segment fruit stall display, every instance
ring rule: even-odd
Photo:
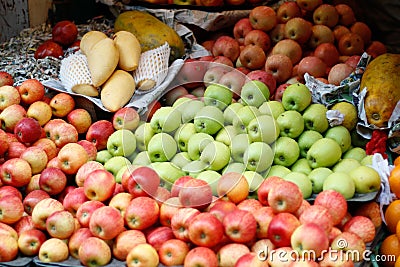
[[[230,28],[190,42],[203,49],[194,51],[179,31],[160,20],[147,25],[157,17],[142,10],[123,11],[112,21],[96,18],[83,25],[76,25],[71,21],[62,21],[51,27],[47,25],[22,31],[20,36],[0,45],[0,156],[0,266],[52,266],[58,264],[65,266],[366,266],[397,266],[400,261],[400,159],[396,153],[397,80],[400,55],[388,53],[383,43],[375,39],[367,24],[358,20],[348,5],[299,0],[284,2],[275,7],[260,5],[252,8]],[[146,108],[138,109],[137,103],[145,104]],[[189,57],[199,51],[205,55]]]

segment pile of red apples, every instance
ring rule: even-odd
[[[373,201],[359,204],[352,209],[341,194],[333,190],[326,190],[319,194],[313,203],[304,200],[300,189],[296,184],[275,176],[263,181],[257,192],[257,198],[249,198],[249,185],[246,178],[239,173],[227,172],[218,182],[219,197],[212,196],[211,186],[205,181],[186,176],[177,179],[169,190],[161,186],[158,174],[151,167],[141,166],[125,171],[118,183],[115,176],[96,160],[97,152],[106,148],[108,138],[122,127],[138,127],[139,117],[133,108],[121,108],[108,120],[93,121],[87,110],[78,107],[76,100],[68,94],[62,93],[46,94],[43,85],[35,79],[26,80],[20,86],[12,86],[13,81],[9,74],[0,72],[0,119],[2,128],[0,132],[0,262],[12,261],[20,257],[37,257],[41,263],[58,262],[74,259],[84,266],[103,266],[113,261],[122,266],[157,266],[161,263],[167,266],[179,265],[212,267],[221,266],[332,266],[351,266],[360,261],[367,250],[367,244],[373,240],[381,223],[379,205]],[[310,255],[306,259],[300,255]],[[214,199],[207,202],[203,199]]]
[[[236,22],[231,33],[222,33],[211,39],[202,41],[202,44],[212,55],[200,58],[204,60],[210,60],[229,65],[247,73],[258,70],[258,79],[265,81],[272,78],[262,72],[269,72],[273,77],[276,83],[276,88],[283,84],[297,82],[304,82],[304,74],[306,73],[326,83],[337,85],[355,69],[361,55],[365,52],[374,58],[387,51],[385,46],[382,42],[373,39],[373,34],[370,28],[365,22],[357,21],[355,13],[349,5],[343,4],[327,4],[320,0],[299,0],[284,2],[275,9],[268,6],[257,6],[250,11],[249,16],[241,19]],[[270,96],[274,98],[275,88],[269,89],[274,93]],[[276,97],[281,97],[280,89]]]

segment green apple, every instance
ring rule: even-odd
[[[270,96],[270,92],[268,86],[264,83],[258,80],[252,80],[250,81],[245,82],[245,83],[242,87],[240,97],[245,105],[253,106],[257,108],[261,106],[261,104],[268,100]]]
[[[361,164],[360,162],[354,159],[350,158],[344,159],[342,158],[331,168],[333,172],[344,172],[348,173],[355,168],[356,168],[362,165]]]
[[[132,164],[137,165],[143,166],[147,166],[151,164],[151,161],[149,156],[148,151],[145,150],[138,153],[134,159],[132,160]]]
[[[125,166],[133,164],[128,160],[128,159],[123,156],[115,156],[106,161],[104,165],[105,169],[114,175],[114,177],[115,177],[120,169]]]
[[[205,181],[211,186],[212,192],[214,196],[218,196],[217,189],[218,182],[221,176],[222,175],[218,172],[213,170],[206,170],[201,172],[197,175],[196,179],[199,179]]]
[[[164,106],[158,109],[157,109],[153,115],[150,120],[150,124],[154,132],[157,133],[163,132],[170,133],[174,131],[180,126],[181,122],[181,113],[178,109],[171,106]]]
[[[222,169],[229,163],[230,159],[230,149],[228,146],[221,142],[217,141],[213,141],[209,143],[208,143],[201,153],[200,158],[200,160],[204,162],[208,165],[208,169],[218,171]]]
[[[108,137],[106,147],[107,145],[107,150],[109,151],[112,156],[128,156],[132,154],[136,149],[136,138],[133,132],[129,130],[125,129],[120,129],[115,131]]]
[[[342,155],[342,151],[340,145],[334,140],[330,138],[325,138],[325,137],[316,141],[310,148],[307,153],[306,157],[310,165],[313,169],[319,167],[331,167],[339,161]]]
[[[197,132],[207,133],[208,134],[213,135],[219,131],[224,125],[224,118],[223,113],[220,109],[215,106],[205,106],[199,110],[196,114],[194,118],[194,124]]]
[[[230,148],[231,155],[232,159],[236,162],[243,162],[243,158],[244,154],[250,143],[250,139],[249,135],[245,133],[241,133],[233,137]]]
[[[188,97],[180,97],[176,99],[172,106],[174,108],[178,110],[182,113],[183,109],[190,103],[193,99]]]
[[[110,152],[106,149],[102,150],[101,150],[97,152],[96,157],[96,161],[97,161],[103,164],[111,158],[113,157]]]
[[[227,106],[227,107],[224,111],[224,121],[225,125],[232,125],[233,123],[233,119],[237,116],[238,112],[239,109],[243,107],[243,104],[242,104],[238,102],[234,102]]]
[[[235,127],[232,125],[227,125],[225,126],[219,130],[215,136],[215,140],[223,143],[228,146],[230,146],[233,138],[237,133]]]
[[[134,133],[136,138],[137,148],[138,150],[142,151],[147,150],[147,147],[148,143],[155,133],[152,128],[149,122],[144,122],[146,123],[139,124]]]
[[[168,161],[174,157],[178,150],[178,148],[177,144],[175,140],[170,134],[163,132],[159,133],[156,133],[150,140],[148,144],[148,153],[149,157],[152,162],[163,162]]]
[[[327,130],[324,135],[326,138],[330,138],[334,140],[340,145],[342,152],[343,153],[347,151],[350,148],[351,144],[351,135],[348,129],[345,127],[341,125],[337,125],[337,126],[332,127]]]
[[[288,167],[295,163],[298,159],[300,154],[300,150],[297,142],[295,139],[285,136],[281,136],[283,137],[279,137],[275,143],[274,148],[274,153],[275,151],[273,162],[277,165],[281,165],[287,167]]]
[[[191,160],[198,160],[200,157],[201,153],[206,145],[210,142],[214,141],[214,138],[210,135],[209,134],[200,132],[201,133],[196,133],[191,136],[188,141],[188,146],[187,144],[188,149],[187,151]]]
[[[185,152],[180,152],[175,154],[175,156],[169,161],[178,167],[181,168],[187,164],[192,161],[189,156],[188,152],[184,151]]]
[[[273,176],[283,177],[290,172],[292,171],[287,167],[280,165],[272,165],[269,170],[267,174],[266,173],[266,178]]]
[[[308,174],[308,178],[311,180],[313,189],[313,193],[316,194],[320,193],[323,189],[323,184],[326,178],[327,177],[334,172],[329,168],[325,167],[319,167],[314,169]]]
[[[324,137],[323,136],[321,133],[313,130],[305,130],[307,131],[303,131],[297,140],[300,150],[300,155],[305,158],[310,147],[318,140]]]
[[[280,130],[278,125],[273,117],[269,115],[259,115],[250,121],[247,127],[247,132],[250,138],[250,142],[254,142],[259,141],[264,142],[270,144],[276,141],[280,134]]]
[[[170,189],[173,183],[179,178],[186,175],[186,173],[176,166],[170,162],[155,162],[150,164],[150,167],[154,169],[160,177],[162,181],[161,185],[166,188]]]
[[[292,172],[301,172],[307,175],[312,171],[312,169],[309,164],[307,159],[305,158],[299,158],[290,168]]]
[[[305,110],[311,103],[312,99],[312,95],[308,87],[304,84],[298,82],[290,85],[285,89],[282,95],[282,103],[286,111],[287,110],[295,110],[299,112],[301,112]]]
[[[353,180],[355,184],[355,192],[361,194],[376,192],[380,189],[381,185],[381,179],[379,174],[373,167],[360,165],[349,172],[349,175]]]
[[[302,193],[304,199],[310,198],[312,194],[312,183],[311,181],[305,173],[292,171],[284,176],[283,179],[295,183],[300,189]]]
[[[219,84],[211,84],[206,87],[204,94],[204,97],[203,97],[205,105],[210,106],[214,106],[220,109],[220,110],[224,110],[226,107],[232,103],[233,96],[233,92],[227,87]]]
[[[231,162],[222,170],[222,174],[224,174],[230,172],[244,173],[246,169],[246,166],[241,162]]]
[[[243,173],[249,185],[249,192],[256,192],[259,187],[264,180],[263,176],[257,172],[248,170]]]
[[[184,172],[193,177],[197,177],[199,173],[203,172],[203,171],[207,170],[208,166],[207,163],[204,162],[200,160],[193,160],[181,168]]]
[[[342,158],[352,158],[358,160],[360,163],[367,155],[365,149],[361,147],[353,147],[349,149],[342,155]]]
[[[276,119],[279,115],[285,111],[284,107],[282,103],[282,102],[275,100],[271,100],[263,103],[259,108],[260,112],[265,115],[270,115]]]
[[[311,103],[303,112],[303,119],[304,117],[305,128],[309,130],[314,130],[318,132],[323,133],[327,130],[329,126],[329,122],[326,116],[327,108],[326,106],[320,103]]]
[[[182,125],[175,131],[174,136],[174,138],[178,146],[179,151],[187,151],[188,141],[190,137],[196,133],[196,130],[194,124],[190,122],[187,122],[187,123],[180,124]]]
[[[238,110],[237,115],[237,116],[233,118],[232,124],[235,128],[238,134],[239,133],[247,133],[247,126],[250,122],[252,120],[256,117],[262,114],[260,112],[257,107],[251,106],[244,106]]]
[[[295,110],[287,110],[279,115],[276,120],[280,130],[280,135],[282,136],[286,136],[292,138],[297,138],[304,130],[304,121],[303,117],[301,113]]]
[[[362,159],[360,163],[362,164],[360,165],[368,166],[372,166],[373,159],[373,155],[368,155],[366,156]]]
[[[245,151],[243,157],[243,161],[246,166],[246,169],[251,171],[262,172],[267,170],[272,165],[274,158],[274,153],[271,147],[267,144],[263,142],[254,142],[249,144],[249,145]]]
[[[333,172],[333,173],[327,176],[323,184],[323,191],[326,190],[334,190],[342,194],[347,200],[352,198],[355,194],[355,185],[354,181],[350,176],[349,174],[342,172]]]
[[[202,108],[205,106],[204,102],[200,100],[194,99],[185,104],[185,105],[182,109],[181,113],[182,119],[181,118],[182,123],[191,122],[192,122],[194,118],[196,113]]]

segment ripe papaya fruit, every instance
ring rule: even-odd
[[[389,53],[385,53],[372,60],[367,66],[360,82],[360,90],[366,87],[367,89],[367,93],[364,102],[364,106],[368,123],[381,128],[388,126],[388,122],[397,103],[400,99],[400,54]]]
[[[185,47],[182,39],[175,30],[151,14],[145,11],[133,10],[123,12],[117,16],[114,25],[114,32],[123,31],[128,31],[135,35],[141,46],[141,52],[143,52],[154,49],[162,45],[166,42],[168,43],[171,49],[169,61],[171,63],[176,59],[183,57],[185,52]]]

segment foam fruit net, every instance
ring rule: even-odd
[[[133,74],[136,85],[145,80],[152,80],[156,83],[155,87],[159,86],[164,80],[168,73],[168,62],[170,54],[170,47],[167,42],[161,46],[156,48],[142,53],[140,58],[139,65],[137,69]]]
[[[78,51],[74,54],[72,54],[62,60],[60,68],[60,72],[59,77],[64,87],[70,92],[75,85],[84,84],[92,84],[91,74],[90,73],[87,62],[87,57]]]

